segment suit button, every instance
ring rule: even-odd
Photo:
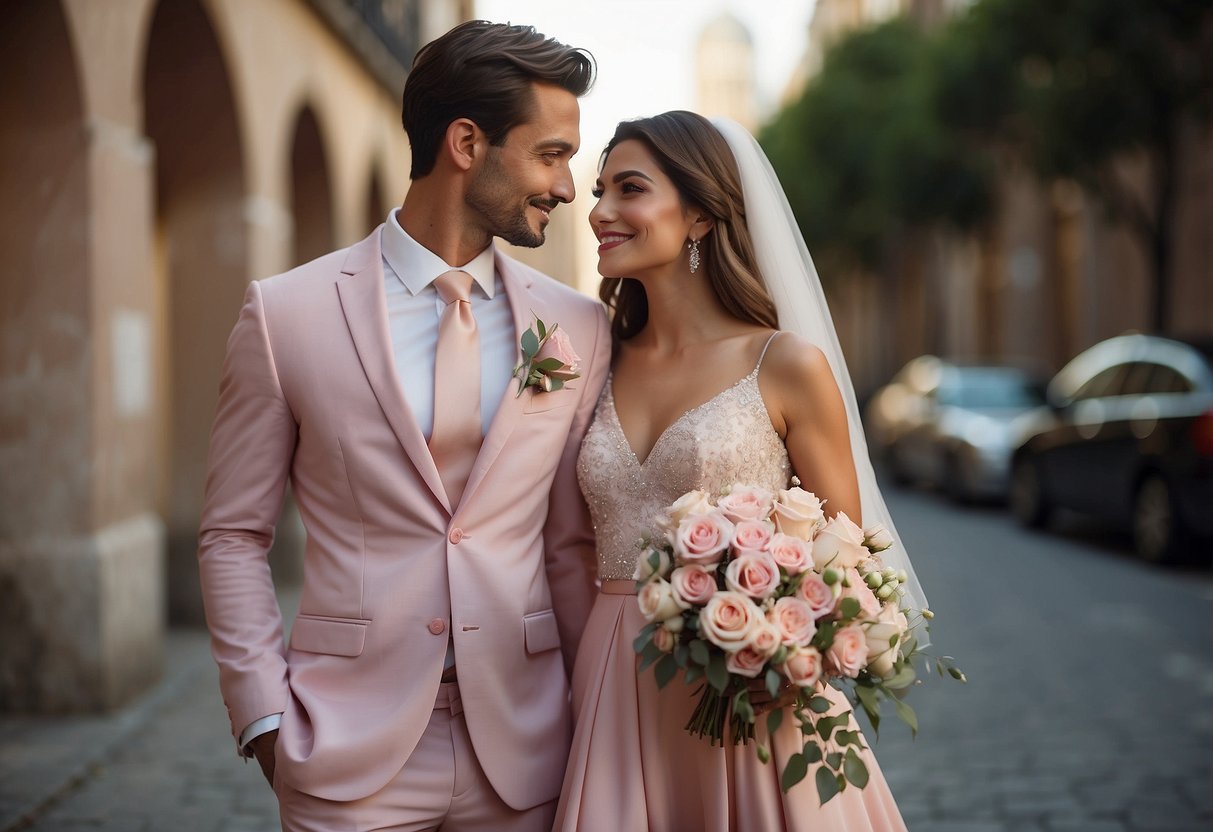
[[[435,635],[440,635],[446,630],[446,623],[441,619],[435,618],[429,623],[428,628],[431,633]]]
[[[461,528],[456,527],[449,532],[449,540],[452,544],[457,545],[461,542],[465,535]]]

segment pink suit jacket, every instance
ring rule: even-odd
[[[551,394],[518,389],[512,381],[486,436],[459,506],[451,506],[419,428],[405,401],[390,347],[378,229],[361,243],[250,286],[228,345],[211,445],[198,555],[206,613],[234,737],[259,717],[282,711],[276,766],[286,784],[330,800],[351,801],[375,793],[402,769],[428,723],[442,673],[448,635],[454,638],[464,715],[478,759],[498,794],[511,808],[524,809],[553,799],[559,792],[572,732],[567,676],[593,598],[594,536],[575,474],[576,457],[608,370],[610,331],[600,304],[498,252],[496,263],[512,308],[517,336],[530,325],[532,314],[565,330],[582,360],[582,378]],[[288,478],[307,532],[304,577],[299,612],[286,645],[267,558]]]

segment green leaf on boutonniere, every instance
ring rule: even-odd
[[[533,365],[533,369],[544,372],[549,372],[562,369],[565,364],[559,359],[554,357],[550,357],[537,362]]]
[[[536,325],[538,332],[538,337],[540,341],[546,340],[547,336],[546,328],[544,322],[536,317]]]
[[[532,329],[528,328],[523,334],[521,338],[521,347],[524,358],[524,360],[528,362],[532,360],[539,350],[539,340],[535,333]]]

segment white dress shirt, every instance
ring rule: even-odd
[[[450,265],[404,232],[393,208],[380,231],[388,322],[394,363],[407,404],[427,441],[433,430],[435,355],[440,320],[444,305],[432,283],[438,276],[457,267],[474,278],[470,302],[477,326],[481,358],[481,408],[482,430],[486,434],[511,379],[517,353],[512,311],[500,277],[495,271],[494,246],[490,245],[465,265]],[[243,750],[253,738],[278,728],[281,714],[271,714],[254,721],[241,732],[240,745]],[[454,664],[453,645],[449,642],[444,666],[448,668]]]

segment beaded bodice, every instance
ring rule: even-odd
[[[757,384],[762,357],[747,376],[707,401],[683,414],[660,435],[645,461],[638,460],[622,431],[614,403],[612,379],[608,378],[591,425],[583,441],[577,465],[578,478],[590,510],[597,541],[599,578],[604,581],[632,579],[639,550],[638,540],[653,529],[656,514],[686,492],[697,488],[716,494],[738,482],[774,490],[788,487],[790,464],[784,444],[772,425]]]

